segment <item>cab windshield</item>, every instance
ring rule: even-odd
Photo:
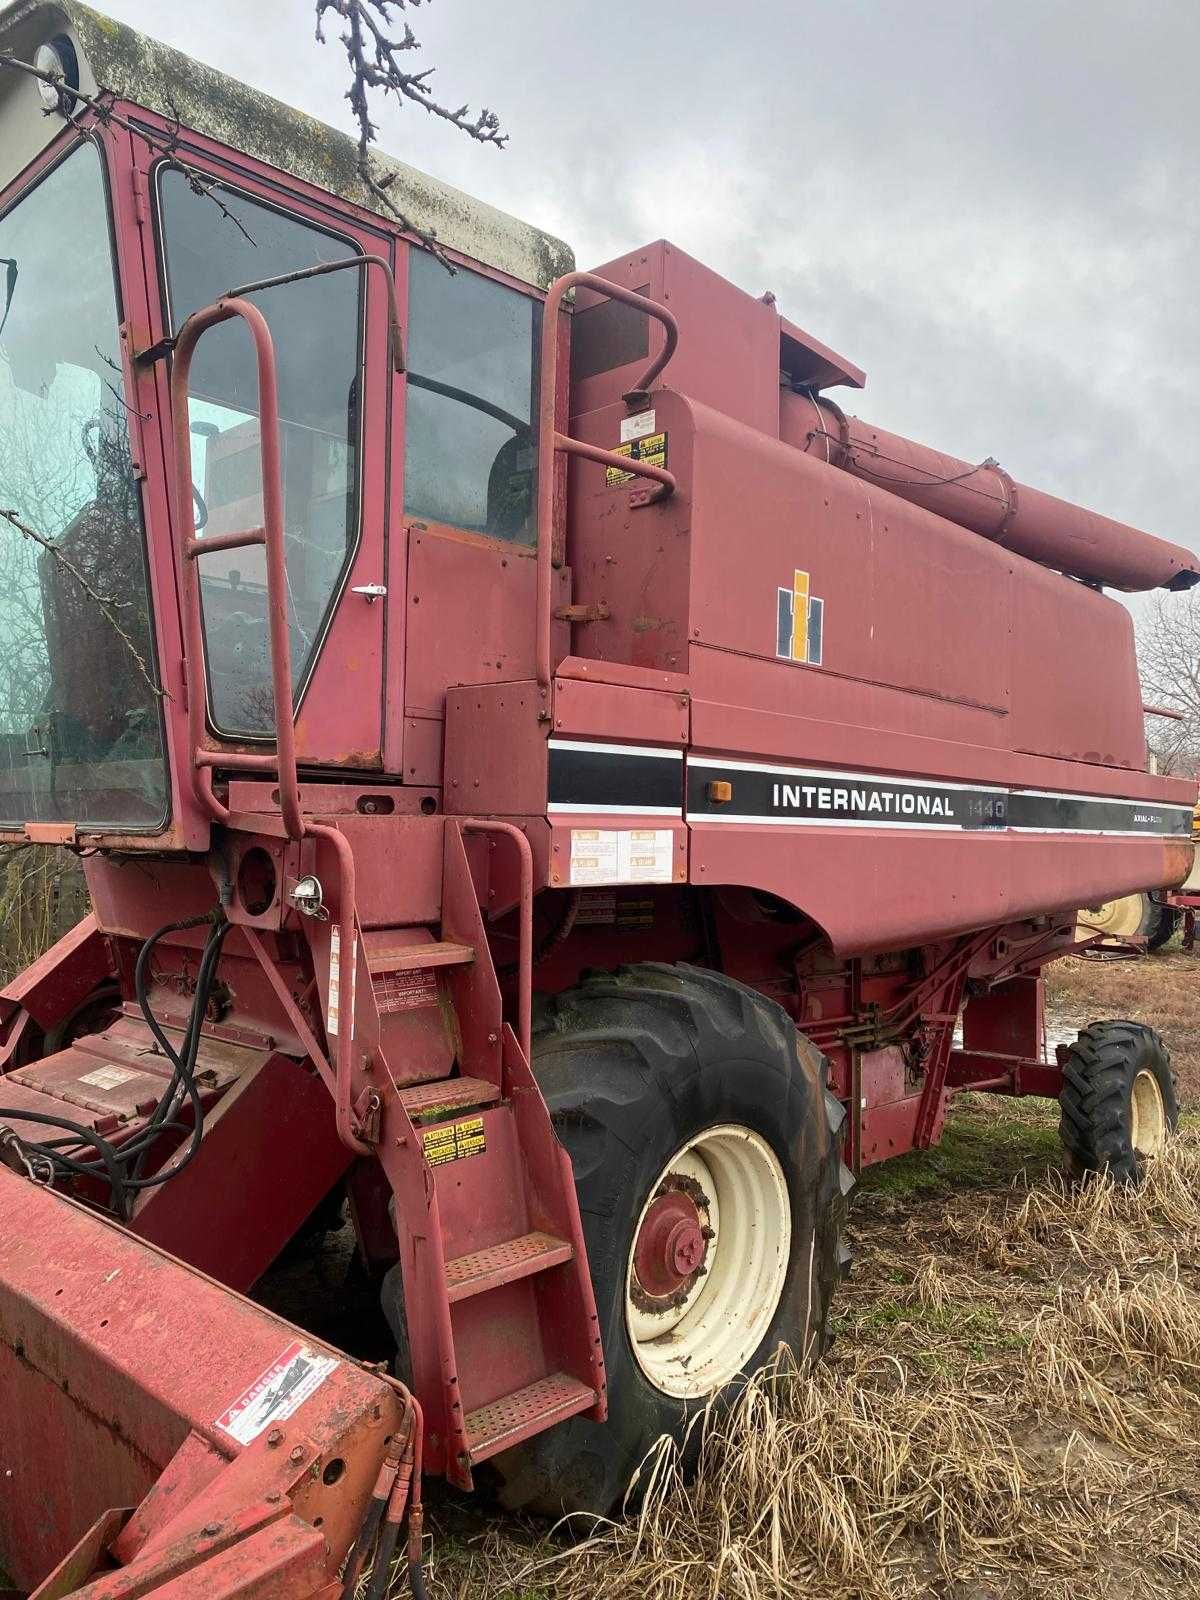
[[[96,830],[157,830],[165,822],[167,803],[161,714],[152,641],[139,488],[131,464],[106,194],[98,150],[84,142],[0,218],[0,828],[21,828],[25,822],[70,822]]]

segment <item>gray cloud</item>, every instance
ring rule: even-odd
[[[664,234],[753,292],[772,287],[786,313],[868,369],[868,390],[853,406],[873,420],[974,459],[993,453],[1019,477],[1187,544],[1200,543],[1189,476],[1200,431],[1200,324],[1195,289],[1200,263],[1200,121],[1193,75],[1200,55],[1200,7],[1191,0],[841,0],[837,6],[786,0],[661,0],[653,7],[442,2],[413,17],[446,96],[494,106],[513,137],[504,154],[475,147],[411,108],[382,115],[383,143],[398,155],[568,238],[586,266]],[[111,13],[332,122],[349,127],[338,52],[313,45],[308,0],[208,0],[203,8],[141,0],[106,0]]]

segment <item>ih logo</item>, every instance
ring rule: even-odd
[[[780,587],[778,591],[777,655],[785,659],[817,665],[822,664],[824,600],[810,594],[810,574],[796,569],[791,589]]]

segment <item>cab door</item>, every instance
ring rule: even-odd
[[[244,295],[265,315],[275,343],[285,515],[287,599],[298,764],[374,772],[382,766],[386,506],[384,461],[392,380],[386,290],[381,273],[352,269],[296,278],[308,269],[369,253],[390,256],[390,240],[358,226],[337,203],[301,186],[284,191],[278,175],[250,160],[234,169],[217,147],[197,138],[184,169],[172,160],[147,161],[140,175],[152,228],[145,228],[148,281],[159,284],[159,305],[150,307],[153,339],[170,339],[191,313],[246,285],[284,279]],[[192,497],[197,538],[236,532],[262,524],[258,381],[251,341],[238,320],[207,332],[193,360],[189,397]],[[271,746],[274,733],[265,559],[261,547],[201,554],[199,565],[206,654],[209,744],[251,751]],[[168,415],[165,361],[158,375],[159,415]],[[164,436],[168,482],[174,480],[170,441]],[[212,187],[194,181],[197,169],[216,179]],[[175,506],[175,538],[182,539],[180,507]]]

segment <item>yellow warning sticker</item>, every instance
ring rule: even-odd
[[[471,1156],[483,1154],[486,1150],[486,1136],[482,1116],[474,1116],[454,1123],[442,1124],[421,1131],[425,1159],[432,1165],[444,1164]]]
[[[639,439],[634,439],[616,446],[613,453],[665,469],[667,464],[668,436],[665,431],[652,434]],[[605,469],[608,488],[619,487],[633,480],[636,474],[610,466]]]

